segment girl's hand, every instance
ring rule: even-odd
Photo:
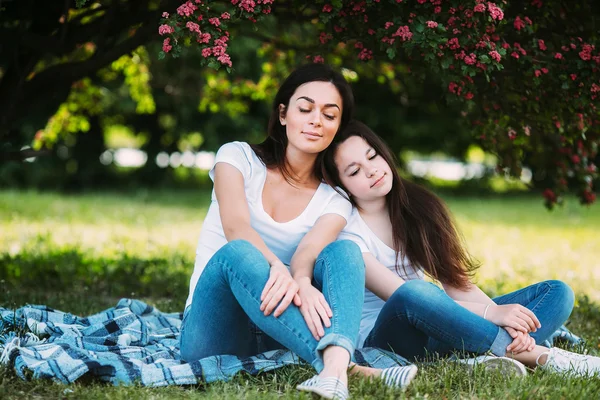
[[[507,348],[507,353],[509,352],[514,354],[518,354],[527,351],[531,351],[535,348],[536,344],[535,339],[528,334],[523,332],[514,330],[515,329],[508,327],[504,327],[514,340]]]
[[[333,315],[331,310],[323,294],[316,288],[312,284],[306,277],[299,284],[299,294],[301,302],[300,309],[309,329],[317,341],[325,335],[323,325],[330,328],[331,324],[330,319]]]
[[[541,324],[533,312],[525,307],[518,304],[509,304],[505,305],[490,305],[487,315],[487,319],[499,326],[512,328],[523,333],[534,332],[541,327]]]
[[[271,265],[269,278],[264,287],[261,297],[261,302],[260,309],[266,317],[275,309],[273,316],[277,317],[285,311],[292,301],[298,306],[302,305],[298,293],[299,286],[291,275],[289,270],[282,262],[278,260]]]

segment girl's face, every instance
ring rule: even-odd
[[[342,113],[342,99],[336,87],[330,82],[315,81],[306,83],[298,87],[290,99],[288,107],[280,106],[280,123],[285,126],[288,142],[288,148],[291,147],[304,153],[315,154],[325,150],[331,143],[340,126]]]
[[[337,147],[334,159],[339,175],[342,184],[358,204],[380,199],[388,194],[392,188],[393,176],[390,167],[384,159],[362,138],[358,136],[352,136],[343,142]]]

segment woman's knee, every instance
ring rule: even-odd
[[[327,245],[320,253],[317,260],[323,260],[328,262],[328,264],[338,265],[343,267],[347,270],[352,267],[355,268],[362,273],[364,273],[364,263],[359,246],[355,243],[349,240],[338,240]]]

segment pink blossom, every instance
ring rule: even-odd
[[[372,54],[374,53],[370,50],[366,48],[363,48],[359,54],[358,57],[360,60],[368,60],[372,59]]]
[[[549,70],[548,69],[544,67],[545,68],[541,68],[541,71],[545,74],[547,74]]]
[[[458,38],[454,37],[456,38],[450,38],[452,39],[448,40],[448,44],[449,48],[454,50],[460,48],[460,44],[459,43]]]
[[[536,7],[539,8],[541,8],[543,4],[542,0],[532,0],[531,4]]]
[[[323,44],[327,43],[328,41],[332,39],[332,35],[324,32],[321,32],[319,38],[320,42]]]
[[[162,15],[163,18],[169,18],[169,13],[167,12],[163,12]]]
[[[195,10],[197,10],[198,7],[194,5],[191,1],[187,1],[177,8],[177,13],[181,16],[189,16],[193,14]]]
[[[419,5],[420,4],[423,4],[427,2],[427,0],[418,0]]]
[[[540,70],[535,70],[534,73],[536,77],[540,77],[542,73]]]
[[[488,11],[490,12],[491,17],[495,20],[501,20],[504,18],[504,14],[502,10],[495,4],[490,2],[487,3],[488,7]]]
[[[562,54],[557,52],[554,57],[556,59],[563,59],[563,58]]]
[[[530,25],[532,25],[532,20],[528,17],[524,17],[525,22],[526,22]]]
[[[241,0],[239,7],[250,13],[254,12],[254,8],[256,5],[255,1],[253,0]]]
[[[525,27],[525,23],[518,15],[515,19],[514,24],[513,24],[515,29],[516,29],[519,31],[523,28]]]
[[[538,45],[540,50],[544,51],[548,49],[547,48],[544,42],[545,41],[541,39],[539,40],[538,41]]]
[[[515,140],[517,136],[517,132],[514,129],[510,128],[507,134],[509,139],[511,140]]]
[[[198,34],[202,33],[200,31],[200,28],[198,24],[191,21],[189,21],[186,23],[186,27],[191,31],[189,32],[197,32]]]
[[[436,28],[438,27],[438,23],[434,21],[427,21],[426,23],[429,29],[430,28]]]
[[[239,2],[239,0],[231,0],[232,5],[237,5]]]
[[[452,93],[456,93],[457,92],[458,84],[457,84],[454,82],[450,82],[448,86],[448,90]]]
[[[201,53],[204,58],[206,58],[212,55],[212,49],[208,47],[203,49],[202,49]]]
[[[493,50],[494,51],[490,51],[489,54],[496,62],[500,62],[501,60],[501,56],[497,51]]]
[[[231,17],[229,13],[227,12],[223,12],[221,15],[221,19],[225,20],[229,20]]]
[[[507,43],[505,41],[502,45],[503,48],[506,49],[510,48],[510,45]]]
[[[218,56],[217,57],[226,53],[226,47],[221,45],[217,45],[213,47],[212,48],[212,52],[214,56]]]
[[[369,35],[374,35],[376,32],[372,29],[368,29],[367,32]]]
[[[333,9],[332,5],[328,4],[326,4],[325,6],[324,4],[322,11],[325,12],[330,13]]]
[[[572,80],[573,81],[577,79],[577,75],[575,74],[570,74],[570,77]]]
[[[600,86],[598,84],[594,83],[593,83],[591,87],[591,91],[592,93],[596,93],[600,92]]]
[[[464,97],[466,98],[464,99],[471,100],[474,96],[472,92],[467,92],[469,93],[466,93]]]
[[[398,36],[404,41],[410,40],[414,34],[410,32],[410,28],[407,26],[402,26],[398,28],[396,32],[392,34],[393,38]]]
[[[434,13],[437,14],[441,13],[442,9],[440,6],[436,6],[434,9]]]
[[[164,38],[162,49],[165,53],[168,53],[172,48],[172,46],[170,44],[170,38],[166,38],[165,40]]]
[[[229,55],[225,53],[217,57],[217,60],[222,63],[220,64],[226,65],[229,67],[233,66]]]
[[[471,55],[465,56],[464,61],[467,65],[472,65],[476,63],[476,57],[474,53],[469,54]]]
[[[319,55],[318,55],[314,57],[313,60],[314,63],[324,63],[324,61],[325,61],[323,57]]]
[[[582,51],[580,52],[579,53],[580,58],[585,61],[587,61],[591,59],[591,53],[593,48],[592,46],[588,44],[584,44],[582,47]]]
[[[511,55],[513,57],[516,59],[519,59],[520,56],[519,55],[517,52],[512,52]]]
[[[485,12],[486,9],[484,4],[477,4],[473,9],[474,12],[481,12],[481,13]]]
[[[384,26],[386,30],[390,28],[390,27],[394,25],[394,23],[392,22],[386,22]]]
[[[159,35],[170,34],[174,32],[174,28],[169,25],[165,24],[159,26]]]
[[[209,23],[215,26],[216,27],[220,26],[221,22],[220,22],[219,18],[215,17],[209,19]]]

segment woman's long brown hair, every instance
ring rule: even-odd
[[[424,187],[400,177],[395,157],[382,139],[363,123],[352,120],[342,131],[337,134],[333,142],[325,152],[321,166],[324,178],[331,186],[345,189],[342,184],[334,158],[338,146],[350,137],[357,136],[365,140],[388,164],[392,172],[393,180],[392,188],[386,197],[387,206],[392,226],[393,243],[397,261],[400,257],[408,259],[411,265],[421,268],[426,274],[442,283],[463,289],[469,287],[474,271],[479,267],[479,263],[471,257],[464,245],[464,241],[458,230],[450,212],[445,204],[440,198]],[[356,206],[353,196],[349,194],[349,200]],[[398,272],[398,260],[395,268]]]

